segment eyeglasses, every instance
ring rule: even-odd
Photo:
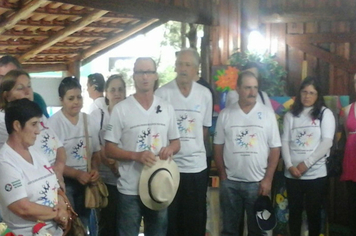
[[[301,94],[304,96],[308,96],[306,95],[315,96],[319,93],[315,92],[310,92],[303,90],[302,89]]]
[[[134,71],[134,74],[138,75],[142,75],[140,76],[145,75],[151,75],[156,74],[156,71]]]

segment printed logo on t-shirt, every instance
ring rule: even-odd
[[[249,129],[244,131],[241,131],[237,136],[235,140],[237,145],[241,147],[243,147],[247,149],[251,147],[254,147],[257,141],[257,135],[254,133],[250,133]]]
[[[257,115],[259,120],[260,119],[261,121],[262,117],[262,112],[258,112]]]
[[[139,145],[140,150],[143,150],[156,151],[161,142],[160,140],[159,133],[152,133],[151,129],[149,128],[146,129],[148,130],[144,130],[140,132],[143,134],[138,135],[138,140],[137,142]],[[150,140],[152,140],[151,144],[150,141]]]
[[[78,143],[73,147],[73,151],[70,153],[73,154],[74,159],[78,160],[85,159],[86,161],[87,157],[85,155],[86,153],[84,149],[87,147],[84,144],[83,140],[80,140],[79,143]],[[84,153],[84,155],[81,154]]]
[[[295,141],[297,145],[301,147],[305,147],[310,145],[313,139],[312,138],[313,134],[312,133],[308,133],[304,130],[300,132],[297,135],[297,136],[295,140],[297,141]]]
[[[177,121],[178,128],[180,132],[184,133],[184,134],[193,132],[195,125],[195,119],[193,118],[188,117],[188,115],[186,114],[184,115],[180,115]]]
[[[113,126],[109,124],[106,126],[106,130],[108,131],[112,131]]]
[[[44,154],[49,155],[55,155],[55,151],[56,151],[58,147],[58,143],[54,136],[51,137],[47,132],[44,132],[40,137],[42,138],[41,143],[41,149],[43,150]]]
[[[16,180],[10,183],[7,183],[4,188],[5,188],[5,190],[9,192],[10,191],[14,188],[17,188],[22,186],[21,180],[17,179],[19,180]]]
[[[42,205],[48,206],[50,207],[54,207],[58,202],[57,194],[57,190],[56,186],[50,186],[49,182],[47,180],[46,183],[42,185],[42,187],[41,191],[39,191],[40,196],[38,200],[41,201]]]
[[[156,108],[156,112],[157,114],[161,112],[162,112],[161,106],[159,104]]]
[[[5,190],[8,192],[12,190],[12,185],[8,183],[8,184],[5,185]]]
[[[49,171],[49,173],[53,174],[54,173],[53,170],[53,166],[46,167],[48,166],[46,165],[42,166],[48,171]]]

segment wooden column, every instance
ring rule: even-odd
[[[81,62],[79,61],[73,61],[75,62],[70,62],[67,66],[67,71],[65,72],[65,76],[74,76],[78,78],[79,80],[80,78],[80,70]]]

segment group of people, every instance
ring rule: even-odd
[[[157,66],[153,58],[143,57],[136,59],[133,69],[133,76],[136,92],[127,98],[125,82],[121,75],[112,75],[106,80],[98,73],[88,76],[88,94],[94,101],[88,114],[81,112],[83,104],[82,90],[78,78],[66,77],[59,83],[58,94],[63,108],[47,119],[43,107],[44,101],[35,102],[29,74],[23,71],[15,58],[7,56],[0,59],[0,72],[3,76],[0,86],[0,209],[3,220],[16,235],[32,235],[32,229],[37,220],[45,221],[47,230],[53,235],[62,235],[69,221],[65,200],[57,192],[63,190],[86,228],[95,223],[91,217],[93,211],[85,207],[85,186],[95,182],[101,177],[106,184],[109,192],[108,206],[98,211],[99,235],[138,236],[143,218],[145,236],[204,236],[206,230],[207,208],[206,198],[209,170],[206,147],[209,139],[208,129],[212,124],[213,93],[199,83],[199,55],[195,49],[183,49],[177,54],[175,66],[176,79],[158,88]],[[215,129],[214,142],[214,157],[220,180],[220,202],[222,217],[222,236],[240,235],[240,224],[246,211],[249,235],[267,235],[257,223],[254,205],[259,196],[270,196],[274,173],[282,151],[285,167],[289,212],[289,227],[291,236],[300,236],[303,206],[307,212],[309,236],[319,235],[321,226],[321,210],[324,206],[327,189],[326,159],[330,153],[335,131],[335,119],[332,112],[324,104],[322,91],[317,80],[309,77],[303,80],[291,110],[284,116],[283,133],[280,137],[276,118],[266,94],[258,90],[258,72],[254,64],[239,74],[236,91],[230,94],[230,103],[219,115]],[[140,177],[144,167],[153,167],[158,161],[175,162],[179,170],[180,180],[177,192],[168,208],[152,209],[142,202],[139,192]],[[348,142],[346,149],[343,180],[349,181],[349,189],[355,191],[356,177],[352,168],[356,166],[354,144]],[[347,129],[351,142],[354,134],[356,113],[353,104],[347,110]],[[98,235],[92,229],[89,235]],[[88,158],[91,164],[89,173]]]

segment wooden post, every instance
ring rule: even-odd
[[[66,73],[65,71],[65,76],[74,76],[78,78],[79,80],[80,78],[80,70],[81,62],[79,61],[72,61],[74,62],[69,62],[67,69]]]

